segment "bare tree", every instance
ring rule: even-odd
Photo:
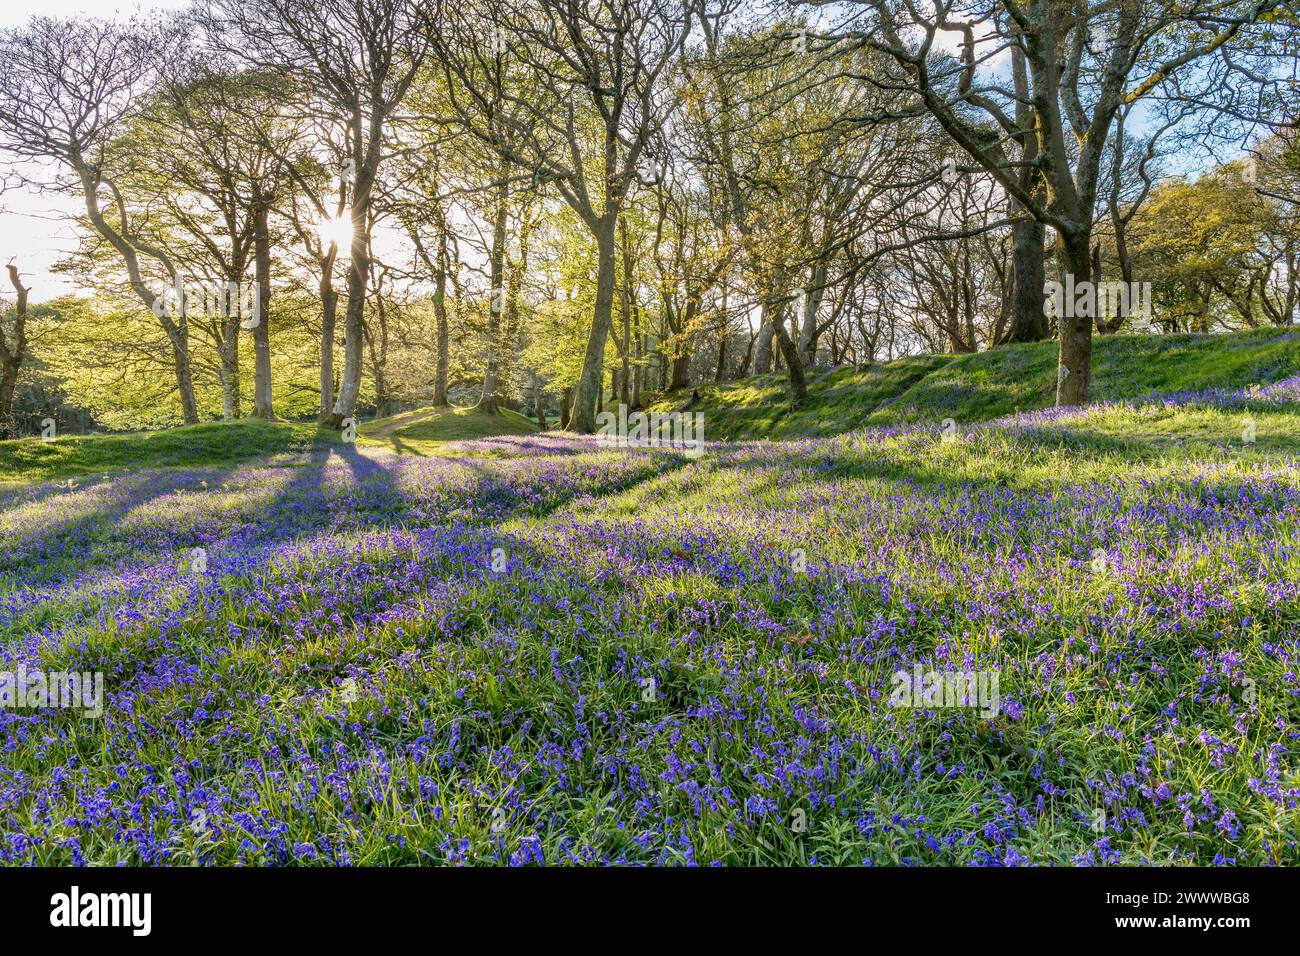
[[[656,163],[646,148],[670,107],[661,80],[684,40],[688,24],[687,0],[608,0],[584,4],[569,0],[473,0],[469,3],[441,0],[429,24],[447,77],[451,112],[461,127],[495,150],[505,164],[556,190],[594,236],[597,252],[597,279],[593,317],[582,369],[573,394],[569,428],[592,432],[601,395],[605,347],[614,318],[618,215],[636,181],[655,178]],[[516,82],[502,82],[503,74],[518,78]]]
[[[1080,278],[1091,275],[1091,245],[1102,160],[1116,114],[1125,104],[1141,100],[1199,60],[1224,50],[1240,32],[1279,5],[1280,0],[1202,0],[1190,5],[1172,0],[1096,0],[1071,4],[1048,0],[939,0],[925,9],[906,0],[858,0],[868,17],[852,35],[862,44],[893,56],[905,72],[916,100],[977,164],[992,174],[1023,211],[1055,231],[1061,269]],[[1086,403],[1090,389],[1092,316],[1072,308],[1059,320],[1058,405]],[[1009,78],[997,68],[1004,51],[1025,65]],[[942,52],[941,37],[957,36],[955,57]],[[1022,173],[1027,163],[1034,172],[1028,183]]]
[[[345,151],[343,175],[349,182],[352,231],[348,272],[343,376],[329,424],[336,428],[355,413],[363,369],[363,320],[371,271],[369,258],[372,193],[383,158],[388,125],[421,68],[428,51],[427,33],[418,27],[422,10],[411,0],[206,0],[203,13],[210,43],[256,69],[297,77],[327,117],[344,131]]]
[[[169,341],[183,421],[189,425],[198,421],[191,367],[188,323],[183,308],[173,311],[157,306],[164,301],[157,290],[177,284],[177,271],[169,255],[143,238],[137,223],[132,221],[114,179],[115,164],[124,161],[115,152],[116,141],[160,79],[158,66],[179,48],[175,26],[161,21],[131,20],[121,24],[94,20],[60,20],[34,17],[27,26],[9,30],[0,35],[0,54],[6,65],[0,72],[0,146],[23,159],[54,164],[71,177],[41,185],[81,194],[88,223],[96,235],[113,248],[126,267],[130,288],[143,305],[155,313]]]

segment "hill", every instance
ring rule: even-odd
[[[1054,405],[1057,344],[1051,341],[1001,347],[993,351],[964,355],[928,355],[908,357],[863,368],[843,367],[810,373],[808,403],[796,413],[788,411],[788,382],[783,372],[698,388],[702,399],[692,410],[704,413],[706,439],[774,439],[829,436],[867,427],[952,418],[959,423],[971,423]],[[1238,387],[1275,382],[1300,370],[1300,330],[1274,328],[1230,335],[1123,336],[1098,337],[1094,342],[1093,401],[1106,401],[1212,387]],[[649,408],[660,413],[681,407],[690,397],[687,390],[664,395]]]
[[[496,416],[471,407],[452,407],[448,408],[423,408],[368,422],[359,428],[360,437],[373,443],[385,444],[397,451],[424,454],[437,453],[437,442],[460,441],[502,435],[532,434],[538,430],[536,423],[523,415],[504,408]]]

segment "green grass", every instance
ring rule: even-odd
[[[452,407],[443,409],[423,408],[371,421],[359,427],[359,436],[369,443],[387,446],[398,452],[422,454],[439,454],[441,443],[501,435],[528,434],[538,431],[537,423],[521,414],[505,408],[495,415],[481,411],[474,407]]]
[[[0,484],[61,479],[123,471],[138,467],[163,468],[224,467],[256,460],[283,458],[288,463],[306,463],[311,452],[340,445],[341,433],[315,425],[247,419],[232,422],[211,422],[159,431],[64,436],[48,443],[36,437],[0,442]],[[364,446],[386,447],[400,452],[437,455],[443,442],[505,434],[522,434],[538,430],[532,421],[508,409],[495,417],[468,407],[442,410],[422,409],[366,423],[358,429],[357,443]]]
[[[159,431],[60,437],[50,443],[34,437],[0,442],[0,482],[45,480],[126,470],[135,467],[166,468],[229,465],[287,454],[304,453],[321,444],[339,442],[338,434],[321,429],[316,425],[246,419],[235,422],[211,422]]]
[[[1045,342],[1010,346],[971,355],[930,355],[909,357],[861,369],[842,368],[810,375],[808,404],[793,414],[788,409],[788,382],[783,372],[700,388],[701,402],[692,409],[705,415],[705,437],[712,439],[777,439],[840,434],[862,427],[951,418],[963,424],[1051,406],[1055,397],[1057,343]],[[1284,329],[1267,329],[1230,335],[1116,336],[1095,338],[1092,399],[1102,401],[1214,386],[1231,387],[1276,381],[1300,370],[1300,331]],[[652,404],[651,410],[661,412],[680,407],[689,399],[689,390],[667,394]]]
[[[928,355],[904,358],[863,369],[845,368],[811,373],[808,404],[796,414],[788,411],[788,383],[783,372],[699,388],[702,400],[694,409],[705,415],[706,439],[780,439],[841,434],[862,427],[951,418],[960,423],[971,423],[1054,404],[1055,342],[1010,346],[972,355]],[[63,437],[48,443],[35,438],[0,442],[0,483],[61,479],[142,467],[224,466],[279,456],[303,458],[313,450],[338,444],[340,435],[313,425],[247,419],[232,423],[214,422],[162,431]],[[1094,348],[1093,398],[1100,401],[1196,388],[1272,382],[1300,370],[1300,331],[1269,329],[1231,335],[1125,336],[1097,338]],[[442,409],[422,408],[362,424],[357,443],[408,454],[441,455],[447,442],[507,434],[528,434],[538,430],[534,421],[508,409],[495,416],[469,407]],[[654,412],[681,407],[690,392],[665,395],[650,406]]]
[[[9,831],[30,838],[6,862],[88,863],[353,864],[504,863],[531,846],[548,862],[703,863],[738,865],[1039,863],[1296,865],[1299,770],[1291,737],[1300,715],[1291,643],[1300,621],[1295,603],[1299,418],[1293,405],[1254,410],[1259,443],[1243,448],[1237,407],[1102,407],[1038,427],[971,429],[949,443],[929,431],[718,448],[695,460],[645,454],[479,461],[389,475],[337,462],[320,482],[251,471],[160,495],[134,480],[27,500],[0,520],[11,565],[12,640],[55,625],[65,630],[42,651],[47,670],[103,669],[131,702],[94,722],[47,710],[5,758],[24,791],[10,809]],[[893,675],[914,665],[997,670],[1004,709],[990,719],[969,710],[890,705]],[[205,577],[184,571],[186,550],[202,531],[213,561]],[[512,560],[499,574],[488,563],[497,546]],[[262,555],[263,531],[285,545]]]

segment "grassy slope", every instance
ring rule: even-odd
[[[439,442],[465,440],[505,434],[529,434],[538,430],[534,421],[514,411],[503,409],[499,415],[490,415],[471,407],[442,409],[424,408],[369,422],[359,429],[360,438],[372,443],[385,445],[396,451],[423,454],[437,453]]]
[[[704,414],[709,439],[786,438],[839,434],[859,427],[950,418],[967,423],[1052,405],[1056,345],[1051,342],[1007,347],[976,355],[910,357],[862,369],[845,368],[812,374],[808,406],[793,415],[786,410],[787,383],[782,373],[700,388],[703,401],[695,408]],[[236,423],[214,422],[163,431],[66,437],[48,444],[35,438],[0,442],[0,483],[76,477],[142,467],[220,466],[285,455],[299,455],[338,443],[338,435],[309,425],[247,419]],[[1094,398],[1102,400],[1212,386],[1236,386],[1274,381],[1300,369],[1300,332],[1271,329],[1228,336],[1126,336],[1097,339],[1094,356]],[[532,420],[509,410],[491,417],[469,407],[443,410],[421,409],[366,423],[359,429],[359,443],[427,456],[441,453],[441,442],[537,431]],[[688,395],[676,392],[652,405],[662,412],[680,406]]]
[[[62,437],[50,443],[34,438],[0,442],[0,482],[44,480],[126,470],[135,467],[191,467],[234,464],[261,458],[309,451],[319,443],[338,440],[337,435],[321,431],[317,426],[247,419],[232,423],[214,422],[159,431]]]
[[[60,479],[127,470],[133,468],[224,466],[279,456],[298,456],[340,444],[340,434],[314,425],[246,419],[235,422],[212,422],[160,431],[63,437],[51,443],[34,438],[0,442],[0,483]],[[439,442],[536,431],[535,425],[522,415],[507,410],[500,416],[490,416],[468,408],[440,411],[420,410],[368,423],[359,428],[358,442],[364,445],[385,446],[401,451],[436,455]]]
[[[812,374],[807,405],[797,413],[787,412],[788,384],[783,372],[700,388],[701,402],[694,408],[705,415],[706,437],[713,439],[785,438],[832,435],[867,426],[948,419],[968,423],[1050,406],[1054,401],[1057,344],[1046,342],[1004,347],[994,351],[961,356],[933,355],[906,358],[862,369],[844,368]],[[1274,381],[1300,370],[1300,332],[1270,329],[1224,336],[1114,336],[1094,340],[1093,398],[1100,401],[1213,386],[1237,386]],[[684,404],[689,392],[671,393],[652,405],[653,411],[668,411]]]

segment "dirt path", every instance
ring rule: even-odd
[[[376,428],[364,430],[363,434],[369,438],[386,438],[396,431],[411,425],[445,413],[447,409],[429,409],[418,413],[408,413],[404,416],[398,416],[394,421],[388,422]]]

